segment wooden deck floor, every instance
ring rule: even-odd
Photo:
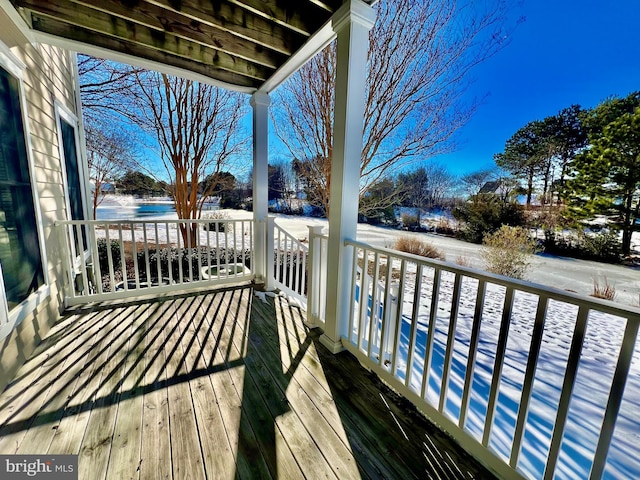
[[[278,297],[263,304],[248,286],[203,294],[80,309],[64,316],[0,397],[0,453],[46,454],[63,453],[79,454],[79,479],[200,479],[399,478],[493,478],[490,474],[358,364],[348,352],[332,356],[317,341],[317,335],[303,327],[299,310]]]

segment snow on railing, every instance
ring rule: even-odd
[[[527,478],[640,478],[640,457],[634,454],[640,431],[640,355],[637,348],[640,310],[442,262],[351,241],[346,243],[352,263],[351,291],[353,300],[344,346],[457,439],[459,443],[505,479],[517,475]]]
[[[130,297],[140,295],[251,280],[253,276],[251,268],[253,264],[253,222],[248,220],[206,219],[187,220],[93,221],[60,221],[56,223],[63,245],[66,262],[65,267],[67,278],[66,300],[69,305],[90,301]]]

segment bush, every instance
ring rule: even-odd
[[[461,233],[466,240],[476,243],[481,243],[486,235],[494,232],[499,229],[502,225],[521,226],[524,222],[523,208],[515,202],[506,201],[496,194],[478,194],[470,198],[469,201],[455,208],[452,213],[455,219],[463,223],[462,229]]]
[[[553,235],[547,236],[544,243],[545,251],[552,254],[597,261],[613,263],[617,263],[621,261],[622,257],[622,249],[620,239],[616,232],[608,232],[604,231],[596,234],[573,233],[567,237],[563,236]]]
[[[224,232],[227,226],[231,227],[232,226],[225,221],[229,219],[229,215],[225,212],[216,211],[212,213],[205,216],[203,220],[212,220],[211,222],[203,224],[203,229],[207,231],[215,232],[217,233]]]
[[[400,251],[411,254],[429,258],[433,258],[441,260],[445,260],[445,256],[443,252],[429,243],[422,241],[417,238],[408,236],[398,238],[395,243],[393,248]]]
[[[536,240],[532,238],[526,230],[520,227],[513,227],[505,225],[495,232],[486,235],[483,241],[484,246],[481,252],[482,257],[485,263],[485,269],[493,273],[519,279],[523,279],[530,265],[531,257],[537,250],[537,244]]]
[[[406,229],[413,231],[420,231],[421,226],[416,215],[402,214],[401,218],[402,226]]]
[[[209,251],[206,247],[188,249],[166,248],[149,251],[149,260],[151,281],[158,281],[158,262],[160,266],[161,278],[170,278],[176,281],[180,276],[180,265],[182,265],[182,281],[188,281],[190,277],[189,270],[191,264],[191,274],[194,280],[200,280],[199,266],[218,265],[218,257],[221,264],[242,263],[242,250],[238,251],[232,248],[226,249],[222,247],[217,249],[213,248]],[[140,278],[146,279],[146,252],[142,251],[137,254],[138,270]],[[246,250],[244,255],[245,265],[249,267],[250,257],[250,251]]]
[[[109,274],[108,251],[107,240],[104,238],[97,238],[98,259],[101,275]],[[121,254],[120,241],[111,239],[109,248],[111,252],[112,262],[114,270],[121,268]]]
[[[604,285],[600,286],[598,279],[594,278],[593,283],[593,290],[591,296],[597,298],[609,300],[613,301],[616,295],[616,291],[615,286],[609,284],[607,279],[605,275],[604,280]]]
[[[589,259],[600,260],[610,262],[619,262],[622,255],[622,245],[618,234],[613,232],[601,232],[595,235],[584,235],[581,239],[581,247]]]

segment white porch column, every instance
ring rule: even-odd
[[[319,340],[335,354],[342,349],[341,336],[347,336],[350,301],[350,262],[345,257],[344,240],[356,238],[361,154],[363,141],[363,124],[365,95],[367,54],[369,45],[368,34],[375,21],[375,10],[360,0],[350,0],[334,15],[333,28],[337,35],[337,64],[334,121],[334,140],[331,173],[329,230],[327,272],[336,272],[327,283],[325,331]]]
[[[256,283],[264,283],[268,288],[267,267],[267,261],[268,257],[266,249],[267,245],[266,237],[267,233],[268,197],[268,108],[270,104],[270,98],[268,94],[258,92],[252,95],[250,102],[253,109],[253,216],[255,228],[254,233],[254,262],[253,269],[256,276]]]

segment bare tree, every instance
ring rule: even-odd
[[[97,208],[105,198],[104,185],[122,174],[129,169],[133,169],[137,164],[135,145],[131,132],[123,128],[119,128],[112,123],[104,122],[98,124],[94,121],[88,120],[85,124],[85,131],[87,158],[89,173],[94,186],[92,194],[92,205],[95,219]]]
[[[80,90],[84,116],[87,122],[104,123],[107,118],[117,123],[122,122],[121,116],[126,115],[130,111],[126,105],[126,98],[124,94],[135,86],[135,74],[141,70],[115,62],[78,53],[77,60]]]
[[[155,135],[160,149],[160,155],[172,188],[171,192],[178,217],[182,219],[200,219],[204,201],[216,187],[216,182],[208,182],[204,191],[198,194],[200,182],[209,176],[229,169],[230,162],[243,153],[247,138],[242,136],[240,121],[245,112],[244,99],[240,94],[209,85],[153,72],[135,72],[136,86],[131,91],[135,113],[128,115],[148,132]],[[192,247],[196,244],[197,224],[181,224],[181,232],[186,245],[189,239]],[[215,175],[209,178],[221,178]]]
[[[377,4],[378,15],[376,24],[370,34],[364,129],[364,143],[361,159],[361,195],[378,180],[416,158],[422,160],[452,150],[452,135],[475,111],[478,102],[464,103],[460,100],[470,81],[469,70],[497,52],[508,40],[504,27],[506,2],[502,0],[462,4],[446,0],[383,0]],[[282,87],[280,98],[282,107],[275,116],[276,132],[296,158],[310,161],[303,172],[308,178],[307,182],[322,190],[318,194],[323,209],[327,212],[330,183],[330,168],[333,144],[333,118],[335,75],[335,45],[331,45],[309,62]]]
[[[468,173],[459,178],[465,193],[469,196],[477,195],[485,184],[490,181],[497,181],[499,174],[497,168],[494,167],[483,169]]]

